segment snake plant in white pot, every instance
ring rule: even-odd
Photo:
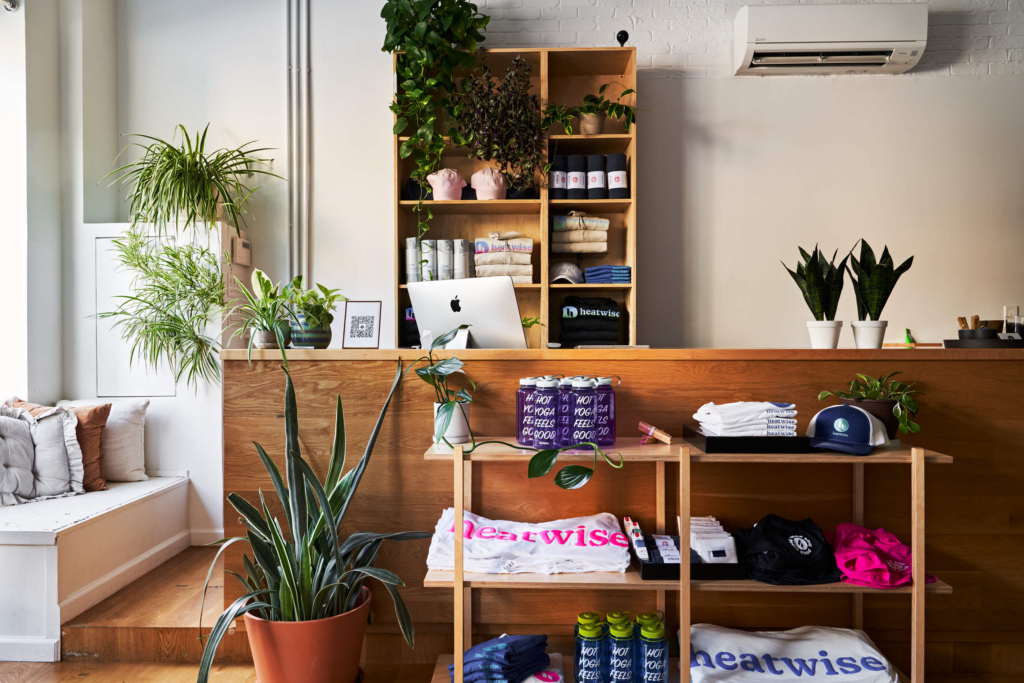
[[[807,305],[815,319],[807,322],[812,349],[828,349],[837,348],[843,322],[834,320],[844,284],[844,268],[849,255],[843,259],[837,267],[834,263],[837,252],[833,256],[831,260],[827,261],[817,245],[811,254],[799,248],[804,263],[798,263],[794,272],[782,263],[800,289]]]
[[[856,297],[858,313],[858,321],[852,323],[857,348],[882,348],[887,321],[880,320],[881,313],[900,277],[912,266],[913,255],[897,267],[886,246],[880,259],[876,260],[873,250],[865,240],[861,239],[861,251],[859,259],[850,254],[850,268],[847,269]]]

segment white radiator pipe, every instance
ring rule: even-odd
[[[312,281],[310,258],[310,199],[311,195],[310,176],[310,45],[309,36],[310,0],[288,0],[288,170],[289,260],[290,276],[303,275],[308,283]]]

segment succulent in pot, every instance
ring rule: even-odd
[[[812,348],[828,349],[837,347],[843,321],[836,321],[835,317],[844,282],[843,272],[849,255],[842,260],[837,267],[834,262],[838,252],[835,252],[831,260],[826,261],[822,252],[816,245],[812,254],[798,247],[803,260],[797,264],[795,272],[783,264],[802,292],[805,301],[815,320],[807,322]]]
[[[879,318],[900,276],[912,267],[913,255],[897,267],[886,246],[883,250],[881,258],[877,260],[871,247],[865,240],[860,239],[861,251],[859,259],[850,253],[847,270],[856,298],[858,313],[858,321],[852,323],[856,345],[860,348],[881,348],[888,322]]]
[[[892,372],[877,379],[867,375],[858,373],[856,377],[850,381],[848,389],[831,391],[827,390],[820,392],[818,397],[819,401],[831,396],[838,398],[840,402],[862,408],[879,419],[885,426],[889,438],[896,438],[897,431],[903,434],[920,432],[920,425],[911,419],[916,416],[919,408],[915,396],[921,393],[915,389],[916,382],[905,383],[892,379],[900,372]]]
[[[287,296],[260,269],[255,269],[252,276],[252,292],[236,278],[243,295],[242,303],[234,307],[233,311],[245,317],[232,334],[232,339],[249,331],[248,356],[251,362],[251,348],[266,349],[280,348],[287,368],[287,360],[283,353],[290,340],[291,324],[297,320]]]
[[[327,349],[332,338],[332,325],[338,302],[347,301],[347,297],[339,294],[339,289],[328,289],[319,283],[307,290],[303,289],[303,275],[295,277],[284,289],[284,293],[290,302],[296,318],[290,325],[292,343],[296,346],[307,346],[317,349]]]
[[[414,642],[414,624],[397,588],[406,585],[394,572],[375,565],[382,542],[429,538],[429,532],[352,533],[344,538],[339,533],[365,471],[402,372],[399,361],[393,383],[359,463],[342,475],[346,453],[346,436],[341,396],[337,398],[333,449],[323,481],[301,454],[295,391],[290,375],[286,372],[285,402],[286,478],[272,457],[257,443],[255,449],[272,483],[284,514],[274,516],[261,492],[259,501],[252,502],[233,492],[227,497],[246,527],[246,535],[222,540],[217,558],[234,543],[248,543],[253,556],[243,556],[244,575],[235,575],[247,591],[221,614],[206,640],[196,683],[207,683],[217,648],[235,619],[244,616],[257,676],[261,683],[355,683],[370,603],[370,593],[364,582],[368,577],[382,583],[392,598],[401,632],[410,648]],[[215,558],[207,577],[204,598],[217,563]]]

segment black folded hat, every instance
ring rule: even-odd
[[[738,555],[750,578],[774,585],[804,585],[833,583],[841,580],[841,574],[837,566],[833,549],[818,526],[810,518],[799,521],[792,521],[770,513],[753,527],[736,531],[733,535],[737,543]]]
[[[567,155],[555,155],[552,161],[549,183],[549,199],[567,199],[567,175],[569,168]]]
[[[603,155],[587,155],[587,199],[604,199],[608,198],[608,192],[605,178],[606,162],[606,157]]]
[[[587,198],[587,183],[586,179],[587,173],[587,159],[585,155],[574,154],[568,156],[568,184],[567,199],[583,199]]]
[[[620,153],[608,155],[607,160],[607,172],[606,185],[608,189],[608,197],[614,199],[623,199],[631,197],[628,183],[627,156]]]

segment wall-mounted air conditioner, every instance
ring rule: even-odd
[[[926,46],[928,15],[927,5],[922,3],[900,4],[780,5],[745,6],[740,9],[735,19],[734,42],[735,70],[736,75],[775,75],[903,73],[917,64]]]

